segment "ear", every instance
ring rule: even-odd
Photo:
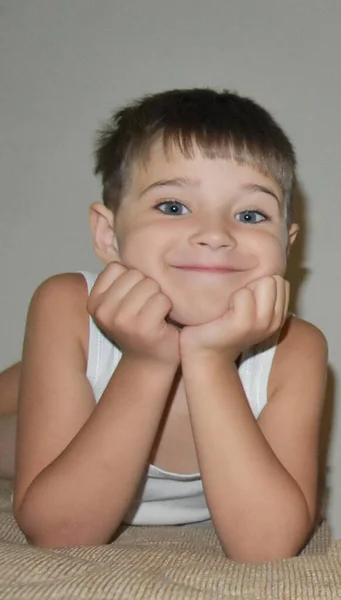
[[[289,256],[292,247],[297,237],[299,230],[299,225],[297,224],[292,224],[289,229],[288,233],[287,248],[287,256]]]
[[[114,216],[111,210],[106,207],[100,202],[96,202],[91,205],[89,211],[90,229],[91,227],[93,242],[93,247],[98,258],[106,263],[113,261],[118,260],[118,252],[115,233],[114,230]]]

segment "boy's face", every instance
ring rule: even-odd
[[[129,190],[124,198],[116,216],[114,227],[119,259],[126,267],[139,269],[143,274],[156,280],[165,294],[172,300],[173,308],[169,316],[174,321],[183,325],[195,325],[216,319],[228,310],[231,294],[262,276],[285,273],[288,248],[297,228],[293,225],[288,235],[281,189],[273,180],[250,167],[239,165],[225,159],[210,159],[203,157],[198,149],[193,159],[186,159],[180,150],[174,148],[166,157],[160,144],[155,144],[145,165],[135,165]]]

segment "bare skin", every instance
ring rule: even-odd
[[[19,382],[21,365],[20,363],[16,363],[1,373],[0,378],[0,405],[1,409],[0,414],[3,415],[10,416],[16,414],[18,406]]]
[[[153,453],[152,457],[154,464],[164,469],[177,472],[196,472],[200,469],[206,469],[211,479],[214,472],[210,461],[215,464],[217,458],[216,454],[219,450],[216,448],[212,458],[207,450],[201,458],[200,453],[200,442],[194,438],[195,435],[208,436],[207,426],[208,415],[195,412],[198,406],[204,407],[204,403],[198,404],[199,389],[203,394],[205,391],[203,384],[209,385],[212,395],[212,382],[210,377],[207,382],[198,376],[202,370],[200,367],[200,357],[197,357],[195,361],[198,371],[192,381],[198,381],[200,384],[196,390],[194,410],[192,407],[191,419],[197,419],[198,423],[191,426],[190,422],[184,394],[184,381],[180,380],[175,393],[163,430],[162,435],[156,447],[153,447],[153,437],[156,437],[156,432],[157,424],[151,433],[150,420],[148,420],[148,425],[149,443],[143,456],[136,467],[136,478],[133,486],[131,477],[127,485],[127,491],[129,498],[132,497],[134,490],[137,485],[143,470],[143,466],[148,459],[148,453]],[[271,493],[273,496],[274,484],[274,475],[279,471],[283,478],[283,482],[279,487],[279,493],[282,501],[278,503],[278,514],[274,513],[274,523],[279,526],[281,510],[283,510],[282,503],[286,487],[286,473],[281,471],[281,464],[277,464],[277,459],[274,460],[273,449],[278,441],[278,436],[283,427],[283,418],[287,418],[283,412],[283,406],[278,416],[274,407],[279,404],[278,395],[278,382],[283,376],[282,369],[290,370],[290,376],[292,381],[295,358],[293,355],[291,367],[287,362],[287,354],[285,351],[286,347],[291,347],[290,353],[292,356],[292,350],[291,343],[294,344],[299,354],[299,343],[304,343],[306,353],[307,346],[303,340],[308,334],[310,338],[309,343],[310,353],[306,356],[307,366],[310,369],[312,362],[317,360],[316,354],[320,341],[318,332],[307,324],[292,318],[284,330],[282,338],[277,350],[276,357],[276,366],[273,371],[269,384],[269,401],[258,422],[258,425],[254,431],[255,439],[250,442],[250,451],[254,452],[254,443],[257,439],[259,431],[268,429],[266,440],[271,439],[272,443],[271,447],[272,451],[269,455],[274,462],[274,473],[271,468],[268,476],[271,477]],[[298,408],[296,402],[291,417],[294,422],[291,423],[290,434],[290,442],[292,449],[292,469],[295,469],[296,480],[300,479],[307,482],[303,485],[307,494],[300,496],[298,493],[298,499],[304,504],[303,499],[306,498],[310,505],[307,511],[306,534],[307,536],[311,527],[311,521],[314,517],[314,509],[315,479],[311,477],[311,471],[306,469],[307,463],[302,464],[302,472],[299,471],[299,465],[297,459],[297,455],[300,451],[300,445],[309,443],[305,437],[299,442],[297,439],[294,446],[292,440],[293,432],[297,426]],[[45,486],[46,500],[50,506],[55,492],[58,492],[59,497],[62,495],[58,485],[55,490],[54,482],[58,484],[57,478],[58,470],[57,468],[58,462],[56,460],[54,473],[51,468],[51,477],[45,480],[50,484]],[[101,519],[103,524],[103,538],[98,538],[98,520],[95,524],[96,538],[91,538],[91,543],[101,543],[106,541],[105,534],[108,530],[108,525],[113,523],[112,512],[117,511],[117,497],[115,503],[108,512],[108,522]],[[249,421],[250,433],[245,432],[245,421],[240,432],[244,433],[245,437],[241,438],[240,442],[244,450],[247,443],[250,438],[250,434],[256,423],[252,417],[248,408],[244,403],[245,417]],[[227,494],[221,487],[221,477],[219,477],[216,484],[219,488],[213,498],[223,499],[224,514],[231,514],[232,510],[225,511]],[[211,365],[212,371],[212,378],[217,385],[220,368],[216,363],[217,357],[213,357]],[[244,559],[246,549],[242,548],[239,557],[238,552],[238,548],[227,548],[227,551],[237,559]],[[262,473],[257,472],[257,484],[256,489],[259,489],[260,499],[260,504],[264,505],[266,496],[261,488],[259,479]],[[141,457],[141,446],[139,445],[137,453],[137,448],[132,447],[132,455],[129,463],[132,467],[135,462],[136,456]],[[86,487],[86,480],[88,476],[88,468],[91,469],[90,460],[88,460],[86,469],[84,473],[84,484],[82,485],[79,472],[77,480],[77,489],[79,485]],[[85,441],[84,447],[80,444],[79,452],[83,459],[86,451],[85,444],[91,452],[90,435]],[[273,527],[269,521],[269,511],[266,514],[266,522],[269,526],[270,531],[274,537],[273,543],[278,537],[279,533]],[[137,417],[136,429],[140,432],[141,422],[141,414],[136,412],[136,404],[134,404],[134,411]],[[65,486],[69,499],[72,491],[73,475]],[[70,420],[71,414],[76,407],[65,407],[65,419]],[[231,380],[236,379],[236,384],[238,388],[237,380],[235,377],[232,362],[230,362],[232,370],[228,378],[229,387],[231,387]],[[226,517],[223,518],[224,524],[228,529],[230,539],[231,533],[231,528],[234,522],[233,518],[226,526]],[[122,493],[122,499],[123,507],[119,514],[121,517],[127,504],[127,499]],[[96,510],[95,501],[95,497],[99,491],[97,488],[94,492],[94,496],[91,500],[91,506]],[[301,533],[295,520],[292,525],[299,538]],[[238,464],[238,474],[241,479],[244,480],[241,468],[241,460]],[[122,413],[121,418],[122,419],[125,415],[128,419],[131,428],[133,423],[131,414],[123,415]],[[248,461],[245,466],[250,482],[250,488],[254,485],[250,479]],[[84,536],[83,530],[80,543],[90,543]],[[199,419],[203,419],[205,427],[201,433]],[[111,487],[114,483],[104,491],[109,495],[114,493]],[[159,422],[162,411],[156,411],[156,421]],[[306,407],[302,405],[301,409],[306,419],[307,415]],[[117,419],[118,430],[122,429],[123,422]],[[216,424],[211,435],[216,438],[217,424]],[[268,449],[266,444],[262,449],[266,458]],[[262,522],[259,533],[260,536],[264,535],[264,530]],[[65,461],[66,471],[70,468],[71,458],[69,462]],[[104,423],[99,422],[103,439]],[[59,532],[59,536],[62,532],[62,536],[63,545],[65,542],[65,531]],[[187,389],[190,389],[192,379],[190,376],[192,371],[192,367],[189,371],[190,382]],[[120,489],[123,490],[122,481],[122,473],[117,473],[117,477],[121,477],[121,484]],[[111,472],[114,462],[114,456],[110,458]],[[237,526],[239,535],[235,537],[241,541],[240,532],[240,525]],[[230,456],[229,447],[225,449],[225,456]],[[311,435],[318,435],[318,431],[311,429]],[[102,501],[97,508],[98,511],[103,510]],[[274,429],[274,424],[278,419],[278,430]],[[67,534],[73,536],[76,534],[68,529]],[[64,465],[59,460],[59,472]],[[40,538],[39,543],[44,546],[44,538]],[[161,406],[158,401],[153,411],[155,416],[155,408]],[[232,438],[225,435],[221,439],[226,440]],[[118,438],[118,446],[125,442]],[[228,489],[230,484],[226,478],[225,484]],[[75,488],[75,501],[77,501],[78,494]],[[236,506],[240,505],[240,497],[236,501]],[[208,497],[212,491],[209,487],[207,491]],[[117,449],[114,454],[119,456],[119,447]],[[233,448],[235,449],[237,445],[237,440],[235,440]],[[241,394],[241,390],[236,390],[236,395]],[[264,439],[262,436],[259,441],[264,444]],[[86,352],[86,347],[84,346],[81,353]],[[298,488],[294,487],[293,491],[298,492]],[[235,419],[232,431],[235,431]],[[40,465],[40,471],[43,471],[43,465]],[[145,404],[143,404],[143,411],[145,414]],[[226,423],[225,422],[224,429],[226,435]],[[255,501],[254,487],[253,489],[253,497]],[[287,520],[289,514],[285,510]],[[101,457],[100,464],[103,460],[103,453]],[[112,433],[112,427],[110,427],[110,436]],[[211,447],[207,442],[207,449]],[[246,542],[249,540],[249,536],[247,539],[242,541]],[[204,361],[207,365],[207,356]],[[193,365],[193,359],[189,362]],[[318,410],[318,406],[315,406],[315,410]],[[311,418],[313,419],[315,415],[313,413]],[[26,417],[26,423],[30,421]],[[48,461],[46,454],[44,459]],[[40,520],[42,516],[40,508]],[[50,545],[48,539],[46,545]],[[220,422],[221,416],[217,417]],[[212,499],[213,503],[218,500]],[[282,357],[286,355],[286,360]],[[189,394],[187,398],[192,398]],[[68,503],[71,507],[73,503]],[[78,278],[78,276],[67,276],[74,277]],[[323,359],[320,355],[319,360]],[[127,455],[126,460],[130,459]],[[291,496],[288,490],[290,500]],[[116,526],[120,523],[117,521]],[[110,444],[112,448],[112,441]],[[94,535],[95,531],[91,533]],[[56,538],[58,545],[58,538]]]
[[[107,264],[88,298],[83,276],[71,274],[54,277],[40,286],[32,299],[27,322],[19,398],[18,436],[14,512],[19,525],[34,544],[48,546],[106,543],[119,527],[149,461],[174,472],[200,472],[213,522],[226,554],[237,560],[259,561],[293,555],[302,547],[315,524],[319,429],[323,409],[327,354],[325,338],[314,326],[293,317],[286,322],[289,289],[284,277],[286,254],[296,230],[285,233],[280,195],[273,181],[245,167],[198,157],[189,162],[178,156],[161,164],[157,154],[147,172],[138,172],[115,224],[107,208],[95,205],[91,211],[95,251]],[[243,350],[271,336],[282,327],[282,331],[269,381],[267,405],[256,422],[247,402],[234,361]],[[98,404],[86,376],[89,312],[104,332],[122,348],[123,356]],[[181,182],[195,181],[195,190],[171,184],[169,189],[144,191],[155,178],[154,170],[163,181],[181,174]],[[175,198],[178,206],[186,205],[186,211],[175,217],[163,214],[166,198]],[[266,212],[271,216],[248,224],[239,216],[246,212],[254,215]],[[169,315],[182,327],[176,327],[164,319]],[[229,267],[222,272],[215,267],[228,263]],[[194,296],[189,313],[188,297]],[[229,297],[221,296],[229,285]]]
[[[0,477],[7,479],[13,479],[15,470],[14,466],[16,433],[16,426],[17,420],[16,416],[18,405],[19,385],[20,371],[21,365],[18,363],[0,373]]]

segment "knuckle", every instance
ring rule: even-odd
[[[138,269],[132,268],[133,269],[129,269],[129,273],[132,278],[137,281],[139,281],[145,279],[144,275]]]
[[[154,279],[150,278],[146,278],[146,285],[150,291],[152,293],[156,294],[160,292],[161,290],[160,286]]]
[[[86,306],[88,313],[92,316],[95,314],[98,307],[98,299],[97,294],[92,291],[89,296],[87,300]]]
[[[171,309],[173,305],[172,301],[168,297],[163,294],[162,293],[162,297],[166,308]]]
[[[161,293],[163,292],[159,289],[155,291],[155,298],[159,301],[161,301],[165,303],[166,304],[170,303],[170,300],[165,294]]]
[[[160,291],[159,291],[155,293],[154,298],[156,303],[161,307],[163,311],[168,312],[170,311],[173,305],[172,302],[169,297],[164,294]]]
[[[98,304],[92,314],[93,317],[96,322],[97,323],[102,326],[106,326],[106,325],[108,321],[108,316],[107,311],[104,305],[102,304]]]
[[[266,332],[270,331],[271,329],[272,324],[273,320],[271,316],[267,315],[266,315],[261,319],[260,320],[258,326],[259,333]]]
[[[121,272],[126,270],[124,266],[120,263],[117,261],[112,261],[108,263],[105,268],[104,271],[117,272]]]
[[[126,313],[122,310],[118,310],[117,313],[112,315],[112,322],[118,329],[123,330],[127,328],[127,325],[132,325],[132,320],[131,315],[128,320]]]
[[[109,287],[111,283],[117,279],[120,275],[126,271],[126,270],[120,263],[116,262],[111,262],[107,264],[105,268],[100,275],[97,280],[99,282],[101,282],[103,278],[107,279],[108,283],[107,287]]]

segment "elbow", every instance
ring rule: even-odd
[[[52,549],[94,546],[99,546],[107,542],[96,540],[92,540],[81,535],[75,535],[74,531],[63,530],[58,530],[58,532],[52,530],[50,531],[45,531],[37,532],[36,535],[30,537],[26,535],[27,542],[33,546],[41,548]]]
[[[14,492],[13,505],[13,515],[19,527],[25,536],[28,542],[34,546],[48,548],[66,548],[78,546],[98,546],[108,544],[120,526],[119,515],[110,511],[104,512],[94,510],[93,506],[87,505],[80,507],[66,498],[51,494],[31,486],[25,495],[19,496]]]
[[[256,564],[295,557],[304,547],[308,541],[314,529],[314,523],[306,510],[292,515],[281,522],[277,522],[264,524],[264,527],[249,528],[248,530],[241,532],[233,540],[228,536],[220,536],[220,541],[224,552],[229,559],[241,563],[252,563]]]
[[[282,541],[278,541],[277,543],[271,545],[262,543],[263,544],[238,544],[231,548],[230,546],[227,547],[222,544],[223,549],[226,556],[229,560],[240,563],[258,564],[295,557],[304,546],[293,543],[286,543]]]
[[[83,535],[77,534],[72,527],[47,528],[49,527],[37,530],[30,535],[26,535],[27,542],[32,545],[41,548],[53,549],[64,548],[68,548],[82,546],[93,546],[100,545],[101,542],[87,538]]]
[[[28,543],[37,547],[55,549],[55,548],[70,547],[82,544],[71,527],[67,527],[65,523],[58,526],[56,523],[52,523],[42,515],[30,514],[25,506],[19,510],[14,511],[14,517],[18,526],[25,536]]]
[[[105,544],[109,542],[111,536],[106,536],[101,532],[93,528],[89,528],[89,523],[86,524],[78,522],[74,519],[51,520],[42,510],[39,515],[38,511],[31,512],[25,505],[14,511],[14,515],[16,522],[30,544],[37,547],[54,549],[59,548],[68,548],[78,546],[97,546]]]
[[[223,550],[227,558],[238,563],[248,563],[257,564],[291,558],[295,557],[303,548],[310,537],[299,532],[288,537],[284,532],[282,536],[269,536],[266,540],[266,536],[261,540],[250,537],[249,540],[240,541],[234,544],[225,544],[221,542]]]
[[[58,526],[42,525],[34,528],[30,527],[21,527],[28,543],[35,547],[51,549],[92,546],[99,546],[108,543],[109,539],[103,539],[98,536],[90,535],[78,530],[73,526],[68,526],[68,524]]]

